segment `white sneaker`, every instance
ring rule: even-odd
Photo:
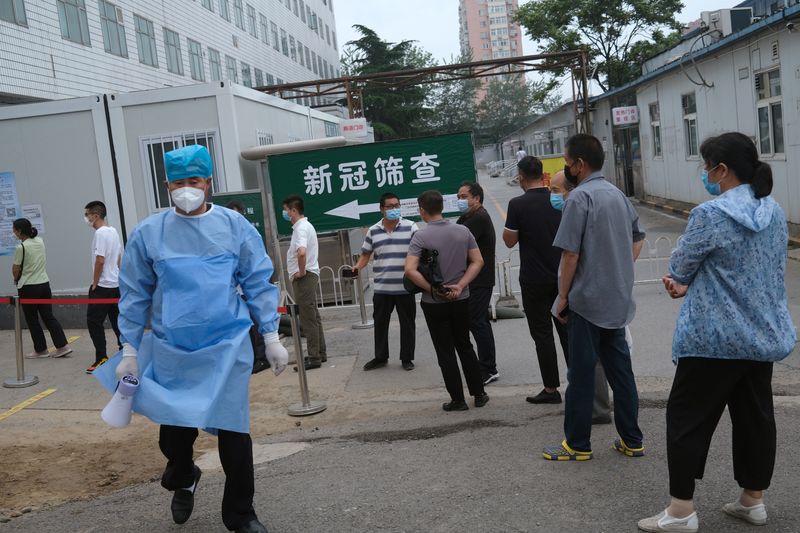
[[[58,358],[66,356],[73,352],[72,348],[68,344],[64,346],[55,350],[50,356],[52,358]]]
[[[723,505],[723,511],[729,515],[747,522],[754,525],[765,525],[767,522],[767,514],[765,506],[763,503],[748,507],[743,506],[738,500],[734,502]]]
[[[684,518],[676,518],[669,516],[666,510],[657,515],[643,519],[638,522],[638,528],[643,531],[650,532],[681,532],[694,533],[698,531],[699,523],[696,511]]]

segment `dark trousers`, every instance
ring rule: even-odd
[[[551,311],[552,306],[558,294],[558,284],[521,284],[521,291],[524,309],[530,333],[534,341],[543,383],[546,388],[558,388],[560,384],[556,350],[554,341],[553,330],[554,325],[558,335],[565,358],[569,364],[569,346],[566,327],[553,317]]]
[[[87,307],[87,328],[95,348],[95,360],[98,361],[107,356],[104,322],[107,316],[117,339],[117,343],[120,350],[122,347],[120,341],[120,334],[117,323],[118,319],[119,311],[117,304],[89,304]],[[97,286],[93,291],[90,287],[88,298],[93,299],[120,298],[120,293],[119,288],[108,288]]]
[[[447,391],[453,401],[464,401],[463,387],[456,356],[458,354],[470,395],[477,396],[484,394],[483,382],[478,360],[469,338],[469,309],[467,299],[434,304],[422,302],[421,305],[437,356],[438,363],[440,367]]]
[[[53,314],[51,304],[26,304],[21,306],[34,346],[34,351],[43,352],[47,350],[47,344],[42,327],[39,321],[39,316],[50,333],[54,346],[60,348],[66,345],[67,341],[62,327]],[[26,285],[18,289],[19,298],[42,299],[50,299],[52,295],[49,283]]]
[[[776,434],[771,383],[773,364],[766,362],[701,358],[680,358],[667,405],[667,446],[670,492],[673,497],[686,500],[693,499],[695,479],[702,479],[711,440],[726,405],[732,422],[732,444],[734,476],[740,487],[751,490],[763,490],[769,487],[775,463],[776,447]]]
[[[413,294],[395,295],[374,293],[373,298],[374,344],[375,360],[389,360],[389,345],[388,341],[390,320],[392,311],[396,308],[400,326],[400,359],[405,362],[414,360],[415,344],[415,333],[416,303]]]
[[[252,451],[252,442],[249,434],[218,430],[218,446],[221,463],[226,476],[222,505],[222,521],[229,530],[234,530],[257,518],[253,506],[254,484],[254,475]],[[168,461],[162,476],[161,485],[169,491],[190,487],[194,481],[193,445],[198,435],[198,430],[194,428],[160,425],[159,447]]]
[[[632,370],[629,347],[625,339],[624,328],[612,329],[600,328],[574,312],[570,312],[568,320],[568,326],[570,352],[564,421],[565,435],[568,445],[577,451],[591,451],[590,441],[593,400],[595,392],[595,372],[597,361],[600,360],[613,393],[614,405],[614,421],[619,435],[629,447],[637,448],[642,446],[642,433],[638,425],[638,394]]]
[[[469,287],[470,295],[468,301],[470,318],[469,327],[475,341],[479,362],[483,373],[497,374],[495,342],[488,312],[494,287]]]

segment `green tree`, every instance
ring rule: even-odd
[[[476,96],[481,84],[480,80],[473,78],[436,83],[432,86],[425,106],[430,110],[425,121],[429,134],[442,134],[466,131],[471,131],[475,128],[477,107]],[[450,57],[449,64],[458,64],[471,62],[471,53],[456,58]]]
[[[656,42],[654,38],[664,39],[663,31],[667,29],[678,30],[681,24],[674,17],[683,7],[681,0],[532,0],[519,8],[514,18],[523,26],[530,37],[541,45],[543,52],[558,52],[588,48],[595,79],[604,91],[614,87],[618,87],[636,78],[639,74],[636,54],[643,50],[635,45],[640,41]],[[655,48],[649,52],[658,52]]]
[[[373,126],[377,140],[384,140],[411,137],[423,131],[429,110],[425,105],[431,87],[427,85],[402,85],[393,87],[387,86],[387,82],[397,81],[402,78],[368,82],[362,86],[364,114]],[[392,43],[382,40],[373,30],[361,25],[354,25],[355,29],[361,34],[361,38],[347,43],[343,52],[342,69],[345,75],[358,76],[428,67],[436,65],[431,54],[414,45],[414,41],[404,41],[397,43]]]
[[[528,123],[537,115],[547,111],[549,107],[555,105],[554,90],[555,82],[542,80],[536,81],[523,81],[518,78],[524,75],[518,75],[497,79],[493,78],[488,84],[485,97],[481,100],[477,107],[476,144],[497,143],[504,137]]]

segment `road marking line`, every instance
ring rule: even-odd
[[[71,343],[75,341],[81,337],[79,336],[71,336],[67,338],[67,343]],[[48,353],[52,353],[56,351],[56,347],[52,347],[48,348]]]
[[[484,190],[484,194],[489,198],[496,208],[504,221],[507,219],[507,214],[506,212],[492,195],[485,189]]]
[[[1,421],[29,406],[38,401],[48,396],[56,391],[55,387],[44,391],[14,406],[10,409],[4,413],[0,413],[0,421]]]

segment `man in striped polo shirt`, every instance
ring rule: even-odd
[[[416,304],[414,295],[408,293],[403,287],[404,265],[411,238],[418,228],[415,223],[401,218],[400,200],[397,195],[387,192],[380,197],[380,210],[383,218],[369,229],[361,249],[361,255],[353,269],[357,271],[366,267],[372,255],[374,256],[373,269],[375,275],[373,297],[374,343],[374,358],[365,364],[363,368],[367,371],[387,365],[389,357],[388,332],[392,311],[396,308],[400,326],[400,359],[405,370],[414,370]]]

